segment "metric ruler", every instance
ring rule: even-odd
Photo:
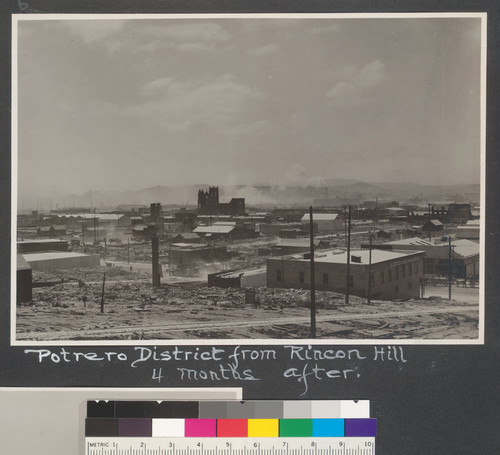
[[[288,437],[272,438],[267,437],[255,438],[250,437],[244,438],[235,437],[227,438],[204,438],[132,437],[85,437],[85,455],[375,455],[375,437],[325,437],[321,438],[301,437]]]

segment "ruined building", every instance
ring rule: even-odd
[[[203,215],[222,215],[241,216],[245,215],[245,198],[232,198],[229,203],[219,203],[219,187],[210,187],[207,191],[200,189],[198,192],[198,214]]]

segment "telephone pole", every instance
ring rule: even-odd
[[[346,284],[345,305],[349,304],[350,279],[350,248],[351,226],[351,205],[349,205],[348,208],[348,214],[347,237],[347,255],[346,278]]]
[[[370,231],[369,240],[369,255],[368,276],[368,290],[367,303],[370,304],[371,302],[371,297],[372,277],[372,234]]]
[[[311,311],[310,315],[311,323],[311,338],[316,338],[316,315],[315,292],[315,274],[314,251],[314,240],[313,213],[313,209],[310,205],[310,279],[311,283],[310,287],[311,297]]]

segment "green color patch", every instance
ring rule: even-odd
[[[312,419],[280,419],[279,434],[280,437],[312,437],[313,433],[313,428]]]

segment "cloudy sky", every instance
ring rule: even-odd
[[[19,21],[18,52],[19,196],[78,194],[91,190],[139,189],[156,185],[206,184],[311,184],[329,178],[354,178],[367,181],[404,181],[431,184],[479,183],[480,91],[480,20],[476,18],[410,18],[234,19],[210,17],[199,19],[66,20]]]

